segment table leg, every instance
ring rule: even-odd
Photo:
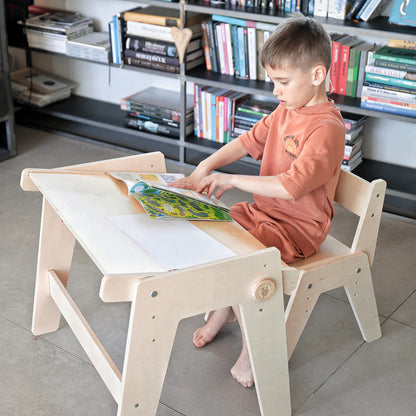
[[[59,277],[63,284],[66,286],[72,259],[75,242],[75,238],[44,197],[43,202],[41,224],[37,269],[32,324],[32,334],[39,335],[55,331],[59,328],[61,313],[52,299],[50,295],[48,270],[53,269]]]

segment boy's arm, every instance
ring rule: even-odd
[[[200,192],[206,191],[210,197],[213,194],[216,188],[219,188],[215,195],[216,198],[220,198],[224,193],[226,191],[235,187],[243,191],[268,197],[287,199],[293,199],[292,197],[283,186],[278,176],[265,176],[239,175],[218,173],[214,173],[202,179],[196,190]]]
[[[237,138],[222,147],[207,158],[200,162],[190,176],[179,180],[172,184],[174,186],[179,188],[196,189],[202,180],[209,175],[210,172],[221,167],[235,162],[248,155],[247,151],[239,138]]]

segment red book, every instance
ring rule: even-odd
[[[340,64],[337,90],[337,93],[341,95],[346,95],[346,90],[348,71],[348,67],[351,47],[355,45],[358,41],[355,36],[351,36],[350,38],[341,43],[341,49]]]
[[[206,23],[204,20],[202,23],[201,21],[202,35],[204,52],[206,67],[207,70],[212,70],[212,67],[210,53],[208,39]]]
[[[332,54],[331,58],[330,77],[329,93],[338,93],[338,81],[340,65],[341,45],[342,40],[349,36],[345,34],[343,35],[337,34],[331,35],[332,41]]]

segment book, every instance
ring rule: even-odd
[[[388,104],[371,101],[363,97],[361,100],[360,106],[363,108],[378,111],[386,112],[399,115],[412,117],[416,117],[416,109],[411,108],[392,104]]]
[[[250,26],[247,30],[248,46],[249,69],[249,79],[254,80],[258,79],[257,78],[257,50],[256,29],[254,28],[250,28]]]
[[[415,91],[411,89],[408,88],[391,85],[383,84],[375,82],[365,81],[362,87],[366,86],[384,90],[389,91],[401,93],[411,95],[411,96],[415,95]]]
[[[355,97],[357,79],[358,77],[358,71],[360,52],[359,48],[363,42],[359,43],[350,48],[350,56],[348,65],[347,80],[345,95]]]
[[[364,70],[368,73],[383,75],[391,77],[399,78],[404,79],[416,81],[416,73],[412,72],[403,71],[389,68],[385,68],[371,65],[367,65]]]
[[[416,91],[416,81],[415,81],[387,76],[370,73],[366,73],[365,78],[366,81],[382,83],[390,85],[398,86],[408,88]]]
[[[359,136],[363,128],[363,125],[361,124],[357,126],[356,126],[350,130],[345,132],[345,144],[349,145],[353,143]]]
[[[376,49],[376,45],[374,43],[373,45],[364,43],[359,46],[360,51],[359,64],[355,95],[355,96],[360,98],[365,76],[365,67],[367,64],[368,59],[368,55],[372,53]]]
[[[118,172],[109,172],[112,177],[125,183],[131,196],[139,201],[150,218],[170,219],[206,220],[227,221],[231,221],[231,217],[229,213],[229,208],[219,200],[213,197],[209,197],[205,194],[190,190],[172,187],[171,184],[185,175],[181,174],[176,174],[168,173],[164,174],[144,173]]]
[[[205,61],[206,69],[210,71],[212,70],[212,66],[211,59],[209,43],[208,38],[207,28],[206,21],[202,21],[201,23],[202,31],[203,46]]]
[[[337,93],[341,95],[345,95],[346,91],[348,75],[348,67],[350,56],[350,48],[363,41],[357,40],[355,36],[351,36],[348,38],[341,42],[340,70],[339,71],[338,81],[338,86]]]
[[[346,166],[350,166],[355,165],[356,167],[356,161],[360,159],[360,163],[362,159],[362,152],[360,148],[352,157],[348,157],[348,156],[343,158],[342,165]]]
[[[91,32],[92,33],[67,41],[67,55],[101,62],[109,62],[110,41],[108,32]]]
[[[337,93],[338,89],[338,82],[340,66],[341,46],[341,41],[347,38],[350,35],[344,34],[341,35],[337,33],[333,33],[331,36],[332,50],[331,55],[331,59],[330,74],[329,78],[330,82],[329,89],[329,93]]]
[[[347,131],[359,126],[363,124],[368,117],[360,114],[356,114],[342,111],[342,116],[344,120],[345,127]]]
[[[340,19],[343,20],[345,19],[347,14],[351,7],[351,4],[349,0],[329,0],[328,3],[328,9],[327,14],[328,18]]]
[[[375,60],[371,63],[375,66],[394,69],[411,72],[416,72],[416,63],[414,64],[407,64],[396,62],[387,61],[380,59],[373,59]]]
[[[406,107],[410,109],[415,109],[416,111],[416,103],[414,102],[406,102],[394,99],[391,97],[386,98],[382,97],[378,97],[371,95],[364,96],[366,95],[364,95],[360,98],[369,102],[377,102],[382,104],[393,105],[397,106]]]
[[[362,89],[362,96],[381,98],[389,100],[397,101],[399,102],[412,104],[416,104],[416,94],[407,93],[403,93],[380,88],[373,87],[364,85]]]
[[[136,59],[142,60],[161,63],[169,65],[174,65],[179,66],[179,57],[172,57],[163,55],[159,55],[154,53],[149,53],[127,49],[123,52],[125,57],[138,58]],[[203,49],[198,50],[191,53],[186,53],[184,61],[188,63],[198,58],[203,57]]]
[[[180,132],[179,128],[168,125],[164,123],[158,123],[152,120],[143,120],[139,118],[135,117],[131,117],[127,115],[124,118],[124,126],[130,128],[141,131],[145,131],[150,133],[164,135],[169,137],[178,138],[180,137]],[[193,124],[186,125],[185,134],[188,135],[193,132]]]
[[[348,12],[345,19],[347,20],[351,20],[356,17],[356,15],[362,7],[366,1],[367,0],[355,0],[352,6]]]
[[[314,16],[327,17],[328,9],[328,0],[315,0],[314,7]]]
[[[389,18],[389,22],[400,25],[412,26],[416,26],[416,5],[415,1],[394,0],[393,4]]]
[[[170,27],[180,27],[180,10],[178,9],[160,7],[152,5],[148,5],[150,6],[137,8],[129,11],[124,12],[124,19],[127,21],[146,23]],[[187,11],[186,16],[186,20],[187,26],[192,26],[201,22],[206,16],[200,13],[198,13]]]
[[[416,50],[416,40],[402,39],[389,38],[387,46],[392,47],[399,48]]]
[[[377,17],[382,13],[387,6],[389,4],[390,0],[371,0],[369,3],[362,12],[360,16],[360,19],[364,21],[368,21]]]
[[[407,64],[416,65],[416,50],[405,49],[401,48],[393,48],[388,46],[384,46],[374,53],[374,59],[378,59],[386,61]]]

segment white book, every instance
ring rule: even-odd
[[[234,71],[233,52],[233,48],[231,36],[231,25],[227,23],[225,25],[226,40],[227,48],[228,61],[229,75],[234,75]]]
[[[157,25],[139,22],[131,21],[126,21],[126,28],[127,34],[146,37],[154,39],[161,40],[169,42],[174,42],[173,35],[172,37],[171,27]]]
[[[348,0],[328,0],[328,11],[327,13],[328,17],[338,19],[344,20],[345,18],[350,4]]]
[[[270,36],[271,32],[269,31],[265,31],[264,34],[264,42],[266,42],[266,41]],[[265,72],[265,82],[271,82],[271,80],[266,70]]]
[[[392,90],[373,87],[367,86],[362,86],[362,95],[365,96],[385,99],[410,104],[416,105],[416,94],[400,92]]]
[[[256,29],[254,28],[248,28],[248,35],[249,67],[249,79],[254,80],[258,79],[257,78],[257,48],[256,33]]]
[[[315,0],[314,7],[314,16],[327,17],[328,9],[328,0]]]
[[[224,51],[222,45],[223,44],[222,39],[222,32],[220,24],[216,24],[215,28],[217,35],[218,45],[218,49],[220,65],[220,70],[221,74],[226,74],[225,65],[225,58]]]

